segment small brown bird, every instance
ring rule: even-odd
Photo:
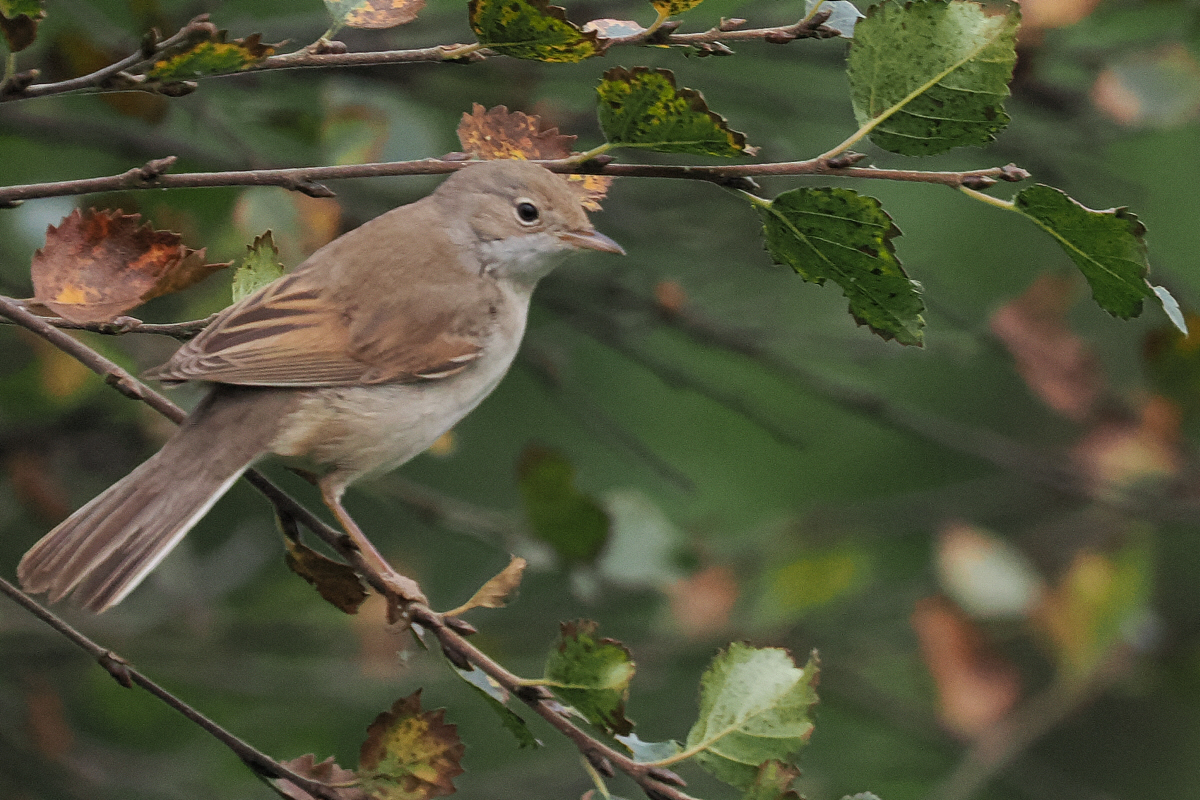
[[[381,215],[321,248],[291,273],[226,309],[201,333],[148,376],[172,384],[188,381],[211,382],[211,391],[158,453],[48,533],[23,558],[17,571],[25,590],[58,600],[72,592],[84,606],[98,613],[119,602],[152,570],[250,465],[267,453],[305,458],[325,470],[317,482],[324,500],[364,554],[377,555],[340,504],[346,486],[361,477],[393,469],[421,452],[474,408],[496,387],[518,352],[533,289],[566,252],[580,248],[622,254],[620,245],[593,229],[574,190],[563,178],[527,161],[493,161],[467,166],[449,177],[432,195]]]

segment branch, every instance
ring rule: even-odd
[[[207,39],[218,30],[209,20],[209,15],[203,14],[193,19],[171,37],[160,42],[152,30],[137,52],[90,74],[58,82],[35,83],[38,72],[33,70],[13,76],[0,85],[0,103],[69,93],[141,90],[172,95],[186,93],[195,85],[189,82],[161,85],[145,84],[144,74],[164,52],[195,39]],[[219,77],[282,69],[349,67],[440,62],[477,63],[500,55],[495,51],[475,44],[452,44],[412,49],[345,53],[342,42],[322,42],[291,53],[270,56],[258,63],[235,72],[200,77]],[[724,41],[760,40],[773,44],[784,44],[801,38],[832,38],[840,33],[824,25],[831,12],[823,11],[790,25],[738,30],[745,20],[725,20],[707,31],[688,34],[673,33],[680,23],[669,23],[634,35],[604,40],[607,47],[622,46],[662,45],[699,48],[704,51],[725,54],[733,52],[719,45]]]
[[[94,642],[4,579],[0,577],[0,593],[5,594],[89,654],[123,687],[130,688],[136,684],[157,697],[225,745],[256,774],[274,779],[286,779],[313,795],[324,800],[338,800],[342,795],[334,788],[298,774],[225,729],[132,667],[124,658]]]
[[[215,319],[215,313],[205,318],[177,323],[148,323],[130,316],[119,316],[107,322],[78,323],[58,317],[35,314],[28,301],[10,300],[15,304],[25,309],[47,324],[56,328],[66,330],[81,330],[106,335],[122,335],[132,333],[143,333],[169,336],[180,341],[190,340]],[[18,324],[8,317],[2,317],[0,324]]]
[[[113,176],[0,187],[0,207],[10,207],[24,200],[122,190],[177,188],[207,188],[229,186],[278,186],[316,197],[334,196],[321,181],[392,176],[449,174],[474,162],[430,158],[412,161],[352,165],[166,174],[177,159],[172,155]],[[747,177],[814,175],[930,183],[956,188],[984,189],[1000,181],[1016,182],[1027,179],[1030,173],[1014,165],[958,172],[938,172],[853,166],[862,154],[845,154],[835,159],[816,158],[803,161],[717,166],[662,165],[609,163],[602,159],[580,163],[573,159],[534,162],[560,174],[595,174],[617,177],[668,178],[705,181],[724,186],[745,187]]]

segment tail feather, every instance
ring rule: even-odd
[[[103,611],[123,599],[153,569],[268,446],[295,397],[293,392],[235,387],[217,387],[185,422],[176,435],[156,454],[51,531],[22,558],[17,574],[24,588],[31,593],[49,592],[51,601],[57,601],[73,591],[81,604],[93,611]]]

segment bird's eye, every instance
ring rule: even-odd
[[[533,203],[526,200],[522,200],[515,205],[516,213],[519,220],[523,225],[531,225],[535,223],[539,220],[540,214],[539,210]]]

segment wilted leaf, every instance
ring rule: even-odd
[[[562,454],[539,446],[530,446],[523,452],[518,465],[519,487],[527,516],[534,535],[552,546],[561,558],[569,562],[592,563],[599,554],[609,536],[609,518],[595,499],[579,490],[574,484],[574,468]]]
[[[38,24],[45,16],[41,0],[0,0],[0,31],[4,36],[9,50],[14,53],[23,50],[35,41],[37,32]]]
[[[1148,547],[1142,543],[1135,543],[1114,554],[1080,551],[1059,583],[1047,597],[1036,618],[1054,648],[1061,672],[1068,678],[1082,680],[1092,673],[1118,645],[1132,641],[1138,636],[1148,612],[1151,595],[1154,561]]]
[[[981,528],[960,522],[950,522],[941,529],[937,545],[937,563],[939,582],[956,604],[974,617],[989,618],[1022,618],[1028,615],[1040,600],[1044,589],[1044,583],[1035,568],[1021,551],[1006,541]]]
[[[452,779],[463,771],[459,764],[465,749],[457,734],[455,725],[444,723],[444,709],[422,712],[420,706],[420,689],[411,695],[395,702],[390,711],[381,713],[368,727],[367,738],[361,747],[359,777],[370,796],[379,800],[419,800],[452,794],[455,790]]]
[[[616,640],[596,637],[597,623],[586,620],[562,624],[560,640],[547,659],[544,679],[552,685],[556,694],[593,724],[611,734],[629,734],[634,725],[625,715],[625,703],[635,667],[628,649]]]
[[[672,740],[660,742],[646,742],[640,739],[637,734],[632,732],[624,735],[620,734],[613,736],[617,741],[628,750],[635,761],[646,763],[666,760],[675,756],[683,749],[679,742]]]
[[[847,63],[855,115],[859,125],[875,124],[869,138],[883,149],[906,155],[933,155],[960,146],[987,144],[1010,121],[1002,106],[1015,62],[1015,35],[1021,17],[1015,3],[1004,15],[988,16],[980,5],[962,0],[912,0],[904,4],[891,0],[872,6],[856,27]]]
[[[355,614],[367,596],[358,576],[350,566],[330,559],[297,542],[286,539],[286,562],[290,569],[315,587],[323,598],[347,614]]]
[[[470,24],[480,43],[500,53],[511,57],[548,62],[567,63],[576,62],[604,53],[605,44],[595,31],[586,32],[566,19],[565,11],[562,7],[549,5],[547,0],[470,0],[468,7]]]
[[[791,764],[795,754],[810,738],[813,728],[809,713],[817,699],[815,688],[818,671],[816,656],[812,655],[803,669],[798,668],[788,652],[780,648],[758,648],[735,642],[717,656],[702,678],[699,716],[688,735],[684,749],[698,751],[695,759],[701,766],[720,780],[741,789],[749,789],[758,778],[760,765],[770,760]]]
[[[839,285],[848,299],[852,316],[884,339],[894,339],[903,344],[920,346],[923,342],[923,303],[919,284],[909,279],[895,254],[892,239],[901,233],[876,199],[859,195],[848,188],[794,189],[759,207],[763,220],[767,248],[775,262],[790,266],[807,281],[823,284],[829,278]]]
[[[275,52],[275,45],[261,44],[261,34],[255,34],[230,42],[226,41],[227,31],[219,31],[213,38],[196,43],[186,50],[157,61],[147,74],[149,78],[160,81],[181,81],[209,75],[222,74],[240,71],[260,63]]]
[[[666,590],[673,619],[683,634],[690,638],[702,638],[723,631],[729,626],[731,614],[741,591],[736,576],[728,566],[721,564],[714,564],[670,584]]]
[[[847,0],[806,0],[806,16],[811,16],[815,8],[819,6],[819,11],[830,11],[831,15],[823,25],[838,32],[842,38],[853,39],[857,21],[865,17],[855,5]]]
[[[703,0],[650,0],[651,4],[659,13],[663,17],[676,15],[695,7],[699,5]]]
[[[792,789],[792,783],[800,774],[800,770],[793,765],[776,760],[769,760],[762,763],[752,785],[748,787],[740,800],[800,800],[800,796]]]
[[[1179,473],[1184,463],[1180,439],[1180,412],[1177,406],[1165,398],[1151,396],[1143,402],[1138,419],[1118,418],[1106,419],[1097,424],[1072,449],[1072,454],[1081,474],[1091,480],[1096,491],[1108,497],[1120,498],[1125,489],[1149,482],[1161,482]]]
[[[515,737],[519,748],[535,748],[543,745],[529,729],[523,718],[507,707],[508,695],[507,691],[479,669],[468,671],[455,668],[455,673],[480,694],[499,717],[502,725]]]
[[[1076,280],[1049,274],[1041,275],[1022,295],[993,312],[990,322],[991,331],[1007,348],[1014,358],[1017,368],[1028,387],[1049,406],[1073,421],[1081,422],[1090,416],[1106,382],[1095,356],[1087,344],[1068,327],[1066,314],[1074,304]]]
[[[334,21],[348,27],[364,29],[385,29],[401,25],[413,21],[425,5],[425,0],[325,0],[326,8]]]
[[[519,586],[527,563],[525,559],[512,555],[509,564],[499,573],[490,579],[464,604],[450,611],[445,612],[445,616],[458,616],[474,608],[503,608]]]
[[[972,621],[942,598],[930,597],[918,601],[911,616],[911,623],[920,644],[922,658],[937,687],[940,721],[955,733],[968,738],[979,734],[1010,712],[1020,695],[1020,677],[1017,668],[992,649]]]
[[[290,761],[282,762],[283,766],[304,777],[330,785],[340,800],[369,800],[366,792],[361,788],[352,784],[357,783],[357,775],[352,771],[344,769],[337,764],[332,756],[321,762],[316,762],[313,754],[307,754]],[[277,779],[272,782],[276,790],[286,797],[296,800],[313,800],[313,795],[286,779]]]
[[[615,145],[646,148],[667,152],[731,156],[757,153],[757,148],[747,146],[744,134],[730,129],[725,119],[709,109],[700,92],[687,88],[678,88],[671,70],[636,67],[632,70],[616,67],[605,72],[597,89],[599,100],[598,114],[601,128],[608,142]]]
[[[233,302],[237,302],[284,275],[283,265],[279,262],[279,252],[273,241],[272,232],[268,230],[255,238],[252,244],[247,246],[248,254],[234,273],[231,289]]]
[[[602,39],[612,39],[628,37],[643,34],[647,29],[635,21],[610,18],[593,19],[582,26],[584,32],[596,31]]]
[[[205,264],[203,250],[195,251],[182,246],[180,235],[167,231],[154,231],[148,223],[139,227],[140,215],[90,209],[83,213],[76,209],[56,227],[49,226],[45,245],[34,254],[31,270],[36,300],[65,318],[78,323],[107,321],[155,297],[184,289],[230,264]]]
[[[1150,284],[1147,279],[1149,270],[1144,237],[1146,229],[1136,216],[1124,207],[1098,211],[1087,208],[1057,189],[1039,184],[1023,190],[1014,197],[1014,208],[1052,236],[1086,277],[1096,303],[1112,315],[1126,319],[1138,316],[1142,310],[1142,299],[1150,297],[1163,302],[1163,290]]]

